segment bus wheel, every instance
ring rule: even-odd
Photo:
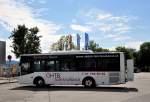
[[[44,79],[39,77],[40,78],[36,78],[35,80],[35,84],[37,87],[41,87],[45,85]]]
[[[89,78],[86,78],[83,80],[83,84],[84,86],[89,88],[97,86],[95,84],[95,83],[94,79],[90,77],[88,77]]]

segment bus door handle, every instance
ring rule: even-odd
[[[32,78],[33,78],[33,76],[29,77]]]

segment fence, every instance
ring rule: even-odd
[[[0,77],[13,77],[17,76],[19,71],[18,70],[18,65],[11,65],[10,67],[6,67],[2,65],[0,65]]]

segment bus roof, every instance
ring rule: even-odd
[[[78,50],[75,50],[71,51],[52,51],[49,53],[35,54],[23,54],[20,56],[32,56],[45,55],[65,55],[78,54],[111,54],[120,53],[124,53],[122,52],[95,52],[95,53],[90,50],[84,50],[82,51]]]

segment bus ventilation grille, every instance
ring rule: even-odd
[[[119,83],[119,73],[110,73],[109,76],[109,82],[111,83],[115,83],[113,84],[118,83]]]

